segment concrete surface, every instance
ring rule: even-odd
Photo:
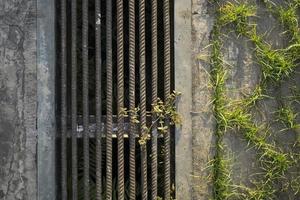
[[[9,200],[32,200],[36,199],[36,145],[37,141],[36,124],[36,109],[37,105],[36,98],[36,16],[35,12],[36,6],[34,0],[2,0],[0,3],[0,95],[0,199]]]

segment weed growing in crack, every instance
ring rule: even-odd
[[[277,6],[270,1],[265,0],[266,5],[285,27],[292,38],[288,47],[274,50],[271,45],[264,41],[263,36],[257,34],[256,25],[250,23],[249,18],[256,16],[256,7],[246,3],[234,3],[228,2],[221,5],[217,11],[217,15],[211,35],[211,67],[211,81],[214,91],[213,105],[216,122],[216,128],[215,132],[216,140],[216,151],[214,159],[211,163],[213,171],[214,199],[247,199],[251,200],[274,199],[277,191],[276,184],[282,180],[288,179],[284,175],[289,169],[299,163],[298,157],[291,153],[286,153],[274,144],[268,140],[268,136],[272,134],[266,127],[266,125],[257,125],[254,121],[250,111],[257,102],[267,98],[266,89],[270,83],[276,85],[293,74],[298,64],[298,49],[300,48],[298,22],[296,12],[300,2],[295,0],[286,7]],[[247,95],[242,100],[230,100],[226,97],[225,92],[226,71],[222,59],[222,45],[223,43],[221,30],[229,25],[233,26],[237,34],[249,39],[255,46],[254,51],[258,64],[261,66],[262,74],[261,80],[252,93]],[[258,158],[262,172],[256,176],[257,178],[251,181],[253,186],[252,188],[241,185],[233,185],[230,175],[229,164],[224,157],[224,149],[223,138],[228,129],[238,130],[248,142],[249,147],[253,147],[257,150]],[[299,128],[296,119],[296,115],[290,107],[284,107],[280,108],[277,112],[277,120],[286,125],[287,128],[294,129]],[[295,181],[288,186],[297,192],[297,182]]]

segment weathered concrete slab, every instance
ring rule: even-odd
[[[213,157],[214,153],[214,132],[215,122],[212,110],[212,88],[209,82],[209,73],[211,69],[209,65],[209,53],[210,35],[213,25],[215,16],[214,11],[216,5],[213,1],[201,0],[192,0],[192,47],[193,51],[192,86],[192,134],[193,138],[192,142],[193,174],[192,182],[193,194],[192,199],[209,199],[212,194],[210,180],[207,178],[209,174],[208,163]],[[255,48],[248,39],[241,36],[236,35],[232,27],[222,30],[224,43],[222,46],[222,52],[227,71],[226,92],[229,99],[235,100],[243,98],[245,94],[251,94],[259,82],[261,75],[261,69],[257,62],[253,49]],[[249,149],[249,145],[240,132],[236,131],[228,131],[224,138],[226,158],[229,158],[233,184],[242,184],[252,187],[249,177],[259,171],[258,154],[255,149]],[[282,149],[286,151],[291,151],[290,147],[295,139],[295,133],[286,132],[284,134],[277,131],[284,128],[279,124],[274,123],[274,115],[280,104],[276,99],[267,99],[260,102],[258,106],[252,110],[257,117],[255,120],[258,124],[271,123],[270,130],[274,133],[269,142],[275,143]],[[287,35],[283,34],[284,30],[277,19],[270,13],[261,1],[251,1],[252,4],[256,4],[258,8],[255,20],[259,34],[263,34],[267,41],[271,44],[273,48],[281,48],[287,46]],[[277,87],[271,87],[269,93],[272,96],[285,96],[289,94],[287,91],[293,84],[299,83],[299,78],[294,77],[296,80],[289,82]],[[277,194],[282,199],[285,194]]]
[[[214,20],[214,14],[210,2],[205,0],[192,0],[192,52],[193,50],[192,59],[192,108],[191,112],[192,120],[192,135],[193,139],[192,146],[193,169],[192,184],[192,199],[203,200],[210,199],[212,190],[211,185],[208,175],[209,177],[208,163],[213,158],[214,140],[214,130],[215,124],[212,109],[212,91],[209,83],[210,79],[209,70],[210,72],[210,66],[208,62],[209,56],[209,50],[208,46],[210,43],[210,33],[212,29]]]
[[[183,93],[178,103],[178,110],[181,114],[183,119],[182,126],[176,129],[176,158],[176,199],[191,199],[192,195],[192,156],[192,122],[191,118],[192,100],[192,64],[191,60],[192,56],[191,45],[191,2],[187,2],[184,0],[175,1],[174,14],[175,12],[175,28],[174,26],[175,34],[175,89]]]
[[[0,3],[0,95],[0,199],[15,200],[32,200],[36,199],[36,118],[36,29],[35,1],[31,0],[2,0]]]

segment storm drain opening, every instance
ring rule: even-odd
[[[56,164],[58,181],[57,185],[58,199],[120,199],[149,199],[156,200],[160,197],[168,200],[175,197],[175,145],[174,127],[170,126],[163,134],[159,132],[156,124],[153,120],[152,104],[156,103],[160,98],[164,102],[174,89],[173,38],[173,0],[155,0],[56,0],[56,50],[57,54],[56,83],[57,120],[58,124],[56,147],[57,160]],[[151,131],[147,132],[146,127],[151,126]]]

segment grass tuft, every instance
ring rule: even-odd
[[[264,200],[274,198],[277,191],[277,183],[288,178],[285,175],[287,171],[298,163],[289,153],[285,153],[278,147],[274,143],[270,142],[268,136],[272,135],[263,123],[260,127],[254,122],[251,112],[252,108],[260,101],[269,97],[266,93],[270,84],[275,85],[281,83],[285,78],[289,78],[296,70],[300,46],[300,40],[296,8],[300,7],[300,0],[295,0],[285,7],[278,6],[270,1],[264,0],[272,14],[276,15],[281,24],[282,23],[291,37],[290,45],[286,48],[276,49],[264,41],[263,36],[257,34],[257,26],[250,23],[250,18],[256,16],[256,7],[244,2],[233,3],[229,2],[220,5],[211,35],[211,56],[210,60],[211,64],[211,81],[214,91],[213,105],[216,122],[216,129],[215,133],[216,139],[216,152],[212,165],[213,169],[214,199],[218,200],[233,199]],[[260,82],[255,88],[252,94],[247,94],[242,100],[230,100],[226,95],[226,88],[225,84],[227,75],[222,58],[222,44],[223,46],[222,30],[226,27],[234,28],[237,34],[249,39],[255,46],[254,51],[258,63],[261,67],[262,75]],[[253,187],[252,188],[241,185],[233,185],[231,180],[228,160],[224,158],[224,149],[223,138],[228,129],[238,130],[248,142],[250,148],[254,147],[257,151],[258,159],[263,174],[256,176],[258,180],[252,180]],[[282,107],[276,112],[277,120],[284,124],[287,128],[294,129],[299,127],[296,121],[297,116],[290,107]],[[296,188],[293,190],[299,192],[298,185],[294,181],[289,187]]]

